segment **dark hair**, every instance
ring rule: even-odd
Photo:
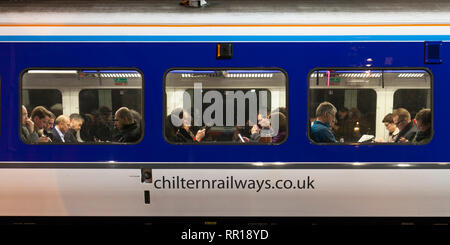
[[[284,114],[286,116],[288,115],[287,108],[285,107],[279,107],[277,108],[271,112],[273,113],[278,112]]]
[[[32,110],[31,117],[32,121],[36,116],[40,119],[42,119],[46,117],[52,118],[52,113],[45,108],[46,107],[41,106],[37,106]]]
[[[431,116],[431,109],[422,109],[417,113],[415,117],[416,121],[421,121],[422,124],[427,125],[431,125],[432,121]]]
[[[111,115],[112,111],[109,107],[105,106],[101,106],[98,110],[100,115],[102,116],[106,116],[106,117],[110,115]]]
[[[337,111],[340,112],[349,112],[349,110],[344,106],[340,107],[337,107]]]
[[[275,116],[278,116],[279,124],[279,132],[286,132],[287,130],[287,118],[283,113],[279,112],[276,112],[271,114],[271,118]]]
[[[394,123],[393,119],[393,115],[392,113],[388,113],[383,119],[382,122],[385,123],[385,122],[390,123]]]

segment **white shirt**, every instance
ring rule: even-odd
[[[62,134],[62,132],[57,128],[59,127],[55,126],[55,129],[59,135],[63,143],[64,141],[65,143],[64,134]]]
[[[393,131],[392,135],[388,135],[388,139],[387,142],[395,142],[396,139],[400,131],[399,128],[396,128],[394,132]]]

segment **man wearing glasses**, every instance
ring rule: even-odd
[[[396,125],[400,131],[395,141],[395,143],[400,143],[411,142],[414,138],[418,130],[411,120],[411,118],[410,114],[406,109],[402,108],[399,108],[394,111],[393,116],[393,120]]]

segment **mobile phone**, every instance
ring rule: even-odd
[[[238,136],[242,143],[245,143],[245,141],[239,132]]]

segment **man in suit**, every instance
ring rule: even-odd
[[[51,131],[52,138],[52,142],[55,143],[65,143],[66,141],[64,135],[69,130],[70,126],[70,121],[69,117],[64,115],[60,115],[55,121],[56,125]]]
[[[64,135],[65,139],[67,143],[79,143],[79,142],[76,135],[78,131],[80,131],[81,128],[84,121],[83,117],[79,114],[78,114],[75,113],[70,115],[70,127],[66,133]]]
[[[43,134],[43,131],[47,128],[51,118],[51,112],[46,109],[45,107],[41,106],[37,106],[32,110],[31,115],[31,122],[32,120],[34,126],[34,130],[30,131],[30,139],[29,143],[35,144],[36,143],[40,143],[51,142],[51,138],[48,137]]]

